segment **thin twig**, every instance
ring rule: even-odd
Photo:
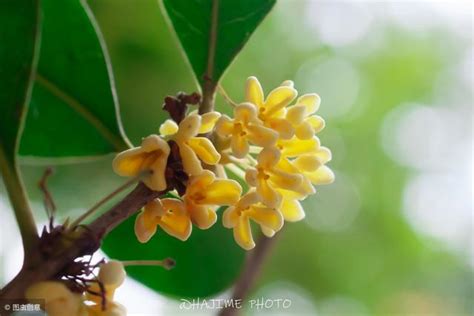
[[[145,172],[147,173],[142,173],[126,182],[122,185],[100,200],[87,211],[79,217],[70,225],[71,229],[73,229],[81,223],[88,217],[94,213],[97,210],[104,204],[108,201],[127,188],[138,181],[144,176],[142,175],[149,173],[149,171]]]
[[[125,266],[160,266],[168,270],[173,268],[175,266],[175,262],[176,261],[171,258],[165,258],[167,259],[159,260],[133,260],[121,261],[121,263]]]
[[[238,104],[234,101],[230,97],[222,86],[222,85],[218,84],[217,87],[217,88],[219,92],[228,104],[232,106],[232,107],[236,107]]]
[[[51,221],[55,214],[56,206],[53,199],[51,194],[48,188],[47,182],[50,176],[54,173],[54,169],[51,167],[47,167],[44,172],[43,175],[38,183],[38,188],[42,191],[45,210],[49,219]]]
[[[232,297],[232,301],[243,300],[248,297],[249,292],[254,284],[269,253],[277,238],[278,234],[270,238],[266,237],[262,234],[257,243],[256,247],[249,253],[243,270],[234,287]],[[238,314],[239,310],[230,304],[230,305],[219,312],[219,316],[233,316]]]

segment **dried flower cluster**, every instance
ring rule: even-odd
[[[320,97],[315,94],[305,94],[298,98],[292,81],[285,81],[265,97],[259,81],[253,76],[247,79],[245,101],[235,106],[233,118],[213,112],[200,115],[195,112],[186,113],[186,103],[198,103],[195,97],[180,94],[175,98],[167,98],[164,108],[169,111],[172,118],[164,122],[159,129],[159,135],[151,135],[143,139],[141,146],[119,153],[112,164],[115,172],[123,176],[136,176],[145,171],[152,171],[143,181],[151,189],[157,191],[176,191],[177,198],[156,199],[145,206],[136,219],[135,232],[139,241],[146,242],[155,234],[158,226],[171,235],[184,241],[190,237],[193,225],[205,230],[216,223],[218,207],[226,206],[223,216],[223,226],[233,229],[235,241],[244,249],[252,249],[255,245],[252,235],[250,221],[257,223],[266,236],[272,236],[283,227],[284,221],[295,222],[304,218],[305,214],[300,202],[308,196],[315,193],[314,185],[328,184],[334,180],[334,174],[325,164],[331,160],[331,152],[321,145],[316,134],[324,128],[324,120],[316,114],[320,104]],[[231,174],[247,184],[245,194],[240,183],[229,178]]]

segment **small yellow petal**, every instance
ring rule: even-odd
[[[217,220],[217,216],[215,210],[211,207],[195,205],[188,205],[187,208],[193,222],[198,228],[203,229],[207,229],[214,225]]]
[[[165,176],[165,172],[167,164],[167,160],[168,154],[158,157],[154,163],[148,168],[153,172],[149,177],[144,178],[143,182],[151,189],[155,191],[162,191],[166,189],[167,185]]]
[[[110,260],[105,263],[100,265],[99,273],[98,278],[105,286],[109,287],[116,288],[123,284],[124,280],[125,280],[126,274],[123,264],[119,261],[115,260]]]
[[[202,191],[206,189],[211,183],[215,181],[215,177],[214,173],[208,170],[203,170],[201,173],[192,177],[188,180],[188,184],[187,191],[185,192],[190,192],[191,194],[198,193],[202,193]]]
[[[263,105],[263,90],[257,78],[252,76],[247,79],[245,91],[245,97],[247,101],[252,103],[259,107]]]
[[[234,117],[236,121],[238,121],[246,123],[254,121],[257,119],[257,110],[255,105],[251,103],[246,102],[240,104],[235,107],[234,112]]]
[[[304,210],[299,201],[295,199],[283,198],[282,204],[280,210],[285,220],[289,222],[294,222],[302,220],[305,216],[305,214]]]
[[[188,144],[193,150],[200,159],[205,163],[209,165],[214,165],[218,163],[221,157],[210,140],[204,137],[193,137],[187,141]]]
[[[242,192],[242,189],[239,183],[234,180],[220,179],[213,182],[213,183],[206,187],[204,192],[202,192],[203,198],[199,202],[199,204],[214,205],[220,205],[218,206],[227,205],[232,205],[236,203],[239,199]]]
[[[152,135],[142,140],[142,146],[137,148],[127,150],[117,155],[113,162],[113,168],[116,173],[122,176],[137,176],[141,171],[150,170],[154,173],[144,179],[145,184],[153,190],[158,191],[164,190],[166,187],[166,181],[164,175],[167,160],[170,150],[169,145],[162,139],[156,135]]]
[[[159,217],[164,215],[165,213],[161,200],[157,198],[147,203],[144,208],[143,213],[145,217],[145,222],[150,222],[154,221],[156,217]]]
[[[186,214],[179,214],[169,213],[162,217],[159,224],[162,229],[168,234],[174,237],[183,241],[187,240],[191,234],[192,228],[190,217]]]
[[[239,218],[238,212],[234,206],[230,206],[232,207],[228,207],[224,212],[222,216],[223,224],[224,227],[228,228],[232,228],[236,226],[238,222]]]
[[[306,94],[297,99],[299,100],[297,100],[296,104],[300,105],[304,105],[306,108],[306,116],[310,115],[316,112],[319,108],[321,100],[318,94]]]
[[[166,141],[157,135],[154,135],[154,134],[147,137],[143,138],[141,145],[141,148],[146,152],[153,152],[159,150],[161,150],[165,152],[169,152],[169,146]]]
[[[209,112],[201,115],[201,124],[200,128],[198,132],[199,134],[203,134],[211,132],[219,118],[220,118],[221,114],[218,112],[212,111],[214,112]]]
[[[160,126],[159,131],[162,136],[167,136],[175,134],[178,130],[179,128],[175,121],[171,120],[172,119],[168,119]]]
[[[293,162],[294,166],[299,170],[303,172],[310,172],[314,171],[321,166],[321,162],[319,158],[314,154],[305,154],[307,155],[302,155],[296,158]]]
[[[259,167],[261,167],[265,169],[269,169],[276,165],[280,159],[280,152],[278,149],[274,147],[269,147],[271,148],[264,148],[260,153],[257,158]]]
[[[219,136],[224,137],[228,137],[232,135],[234,128],[234,124],[232,120],[228,116],[224,115],[219,118],[219,119],[216,124],[216,131]]]
[[[262,226],[268,227],[274,231],[279,231],[283,225],[283,219],[282,215],[279,211],[267,207],[253,206],[246,212],[250,218]]]
[[[244,158],[247,154],[249,151],[249,145],[247,140],[246,137],[239,135],[241,134],[236,134],[232,137],[231,142],[231,144],[232,152],[236,158]]]
[[[252,235],[250,224],[248,218],[245,216],[240,216],[239,219],[238,223],[233,230],[234,238],[238,245],[240,246],[244,249],[249,250],[255,247],[255,244]]]
[[[325,125],[325,122],[323,118],[317,115],[314,115],[309,117],[304,121],[311,125],[315,133],[317,133],[324,129]]]
[[[179,145],[180,155],[183,163],[183,167],[186,173],[191,176],[200,174],[203,170],[201,163],[198,158],[196,154],[190,146],[186,144],[182,143],[180,144]]]
[[[282,86],[294,87],[294,82],[290,80],[286,80],[284,81],[279,85]]]
[[[294,125],[298,125],[302,123],[305,118],[306,107],[302,105],[295,105],[288,108],[286,115],[287,120],[288,120]]]
[[[276,167],[280,170],[283,171],[290,173],[294,173],[296,174],[300,173],[300,170],[293,164],[294,163],[287,158],[285,157],[281,159],[280,159]]]
[[[303,199],[309,195],[315,194],[316,192],[316,190],[312,184],[309,178],[305,175],[303,178],[303,181],[301,185],[297,190],[296,192],[297,192],[301,195],[299,196],[294,197],[298,199]],[[290,192],[292,191],[288,191],[286,192]]]
[[[273,146],[275,145],[278,138],[278,133],[270,129],[263,126],[255,125],[249,125],[247,128],[249,135],[248,135],[251,142],[256,145],[262,147],[268,147]]]
[[[277,208],[280,206],[281,202],[281,196],[275,189],[271,187],[267,181],[263,179],[258,179],[258,184],[256,188],[262,202],[267,206],[271,208]]]
[[[177,199],[168,198],[161,201],[163,203],[163,207],[166,211],[166,214],[160,218],[159,225],[166,233],[183,241],[187,240],[191,234],[192,229],[191,220],[186,210],[183,202]]]
[[[267,227],[263,226],[261,226],[261,230],[262,232],[265,236],[270,238],[274,236],[276,232],[273,230]]]
[[[333,182],[335,178],[333,171],[328,167],[324,165],[323,165],[315,171],[310,173],[305,174],[311,181],[314,185],[329,184]]]
[[[270,92],[266,99],[264,104],[265,112],[262,114],[268,117],[273,113],[285,107],[291,103],[295,99],[297,95],[297,91],[293,88],[288,86],[280,86]]]
[[[316,192],[314,188],[308,178],[304,177],[303,178],[302,188],[301,186],[297,191],[278,189],[276,190],[281,194],[282,198],[288,199],[292,199],[301,200],[305,199],[308,195],[313,194]],[[308,184],[309,188],[305,188]]]
[[[295,130],[295,136],[300,139],[305,140],[307,140],[313,138],[315,134],[315,130],[314,129],[307,121],[304,122],[296,127]]]
[[[293,137],[295,132],[295,130],[290,121],[284,118],[273,118],[266,121],[266,125],[272,129],[278,132],[280,138],[285,139],[289,139]]]
[[[237,205],[237,207],[241,209],[245,209],[249,207],[254,204],[258,203],[260,200],[260,199],[257,193],[254,189],[251,189],[240,199]]]
[[[274,168],[270,174],[270,180],[276,187],[288,190],[296,191],[298,188],[302,183],[302,175],[298,174],[294,174],[285,172]]]
[[[143,167],[143,163],[147,156],[147,154],[140,147],[136,148],[130,149],[120,153],[115,157],[112,164],[114,172],[121,176],[136,176],[141,172]]]
[[[322,165],[328,162],[332,159],[332,154],[330,150],[326,147],[320,147],[318,151],[315,154],[316,157]]]
[[[201,118],[202,117],[197,114],[191,114],[184,118],[179,124],[179,128],[178,132],[175,136],[176,140],[182,141],[186,140],[198,134],[201,124]]]
[[[143,212],[136,217],[135,224],[134,228],[135,234],[139,242],[144,243],[148,242],[151,238],[156,232],[156,225],[151,226],[146,224],[144,217]]]
[[[319,139],[316,137],[308,140],[301,140],[297,138],[293,138],[290,140],[281,140],[278,142],[278,146],[281,150],[282,156],[287,157],[293,157],[304,154],[317,152],[316,151],[319,149],[320,145]]]

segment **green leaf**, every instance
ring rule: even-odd
[[[20,155],[42,157],[79,157],[105,154],[127,148],[128,144],[122,130],[118,110],[118,103],[109,61],[101,35],[85,2],[77,0],[42,0],[43,23],[42,40],[37,75],[20,150]]]
[[[39,4],[37,0],[26,0],[22,1],[0,1],[0,107],[1,111],[0,120],[0,173],[4,181],[21,233],[25,251],[33,245],[37,236],[35,224],[19,174],[16,158],[19,139],[21,134],[25,116],[30,98],[34,71],[36,66],[36,58],[39,45]]]
[[[5,156],[9,161],[13,162],[17,151],[17,145],[31,93],[32,80],[35,63],[35,56],[38,45],[38,37],[39,7],[37,0],[23,1],[1,1],[0,6],[0,104],[1,109],[0,122],[0,146]]]
[[[256,28],[275,4],[276,0],[163,0],[164,6],[196,76],[202,87],[207,78],[216,84],[224,72],[247,41]]]
[[[167,295],[179,298],[204,297],[219,293],[229,287],[238,276],[244,259],[244,251],[238,247],[233,239],[232,231],[223,227],[220,220],[211,228],[207,230],[200,230],[194,227],[190,238],[184,242],[168,235],[159,228],[154,237],[146,244],[139,243],[134,234],[134,220],[133,216],[113,230],[105,239],[102,246],[107,255],[115,259],[124,260],[155,260],[170,257],[176,261],[176,267],[168,271],[160,267],[131,266],[126,268],[128,275],[154,290]]]

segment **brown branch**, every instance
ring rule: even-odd
[[[71,241],[69,245],[65,248],[66,237],[62,238],[58,238],[57,243],[60,251],[54,253],[54,256],[46,256],[39,251],[30,254],[35,260],[31,260],[32,264],[24,265],[18,275],[0,291],[0,299],[12,298],[17,299],[23,298],[26,290],[32,283],[48,280],[53,278],[59,274],[75,259],[82,256],[94,253],[100,246],[100,241],[113,229],[126,219],[134,214],[148,202],[160,196],[164,193],[152,191],[140,182],[128,195],[109,210],[95,220],[89,225],[81,230],[77,237]]]
[[[249,253],[243,270],[234,287],[233,293],[231,298],[234,302],[238,300],[242,300],[246,299],[260,272],[264,262],[273,246],[274,245],[278,235],[276,235],[270,238],[261,235],[255,248]],[[235,304],[231,304],[219,312],[219,316],[233,316],[238,314],[239,310],[233,306]]]

